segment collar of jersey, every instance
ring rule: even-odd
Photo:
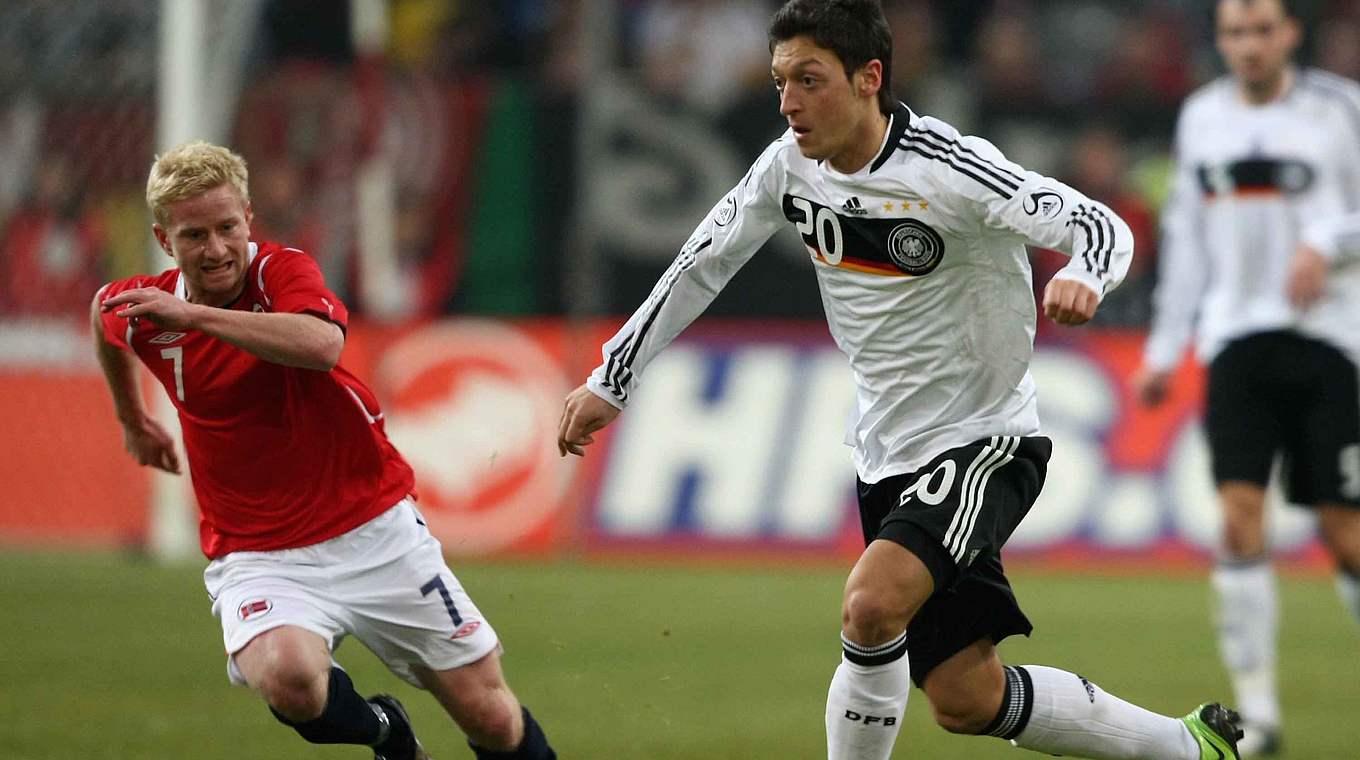
[[[901,147],[902,139],[914,116],[908,107],[903,103],[899,101],[890,116],[890,122],[885,141],[878,156],[870,165],[869,171],[872,173],[881,167],[896,150]]]
[[[181,300],[187,300],[187,291],[182,271],[180,271],[177,276],[174,295]],[[248,252],[247,271],[250,268],[258,254],[258,245],[252,241],[248,243]]]

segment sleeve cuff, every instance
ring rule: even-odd
[[[1337,231],[1334,224],[1323,222],[1309,225],[1303,230],[1302,239],[1303,243],[1317,251],[1323,258],[1332,261],[1338,257],[1339,249],[1337,242]]]
[[[1091,273],[1080,269],[1075,270],[1065,267],[1054,274],[1049,281],[1061,280],[1077,282],[1086,286],[1096,293],[1099,299],[1102,300],[1108,283]]]
[[[1183,353],[1183,347],[1172,348],[1150,337],[1145,347],[1143,361],[1146,368],[1153,371],[1166,372],[1175,370],[1181,360]]]
[[[586,386],[591,392],[619,410],[623,410],[625,407],[624,403],[620,400],[610,391],[603,386],[602,382],[593,374],[587,379]]]

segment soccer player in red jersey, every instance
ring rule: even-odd
[[[178,147],[154,161],[146,189],[156,239],[177,266],[156,276],[139,276],[105,285],[94,298],[91,316],[98,354],[130,454],[140,463],[178,474],[182,470],[171,437],[144,409],[135,378],[134,353],[165,388],[180,416],[187,462],[201,513],[200,538],[209,563],[204,580],[223,628],[230,680],[258,690],[275,716],[312,743],[369,745],[379,760],[426,758],[401,705],[388,694],[364,700],[331,654],[345,635],[355,635],[401,678],[431,692],[466,734],[477,758],[555,759],[541,729],[508,688],[499,666],[499,639],[447,566],[412,499],[414,473],[385,436],[382,411],[368,387],[338,365],[349,315],[343,303],[327,289],[316,263],[304,251],[250,240],[251,215],[245,162],[226,148],[195,141]]]

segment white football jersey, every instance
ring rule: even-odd
[[[738,270],[782,224],[794,224],[808,249],[833,339],[849,359],[857,391],[857,415],[847,436],[860,480],[869,483],[917,469],[941,451],[995,435],[1036,435],[1039,430],[1034,383],[1028,371],[1037,319],[1026,242],[1066,252],[1073,259],[1056,277],[1082,282],[1101,295],[1119,283],[1129,266],[1133,244],[1128,226],[1105,206],[1063,184],[1010,163],[989,141],[960,135],[952,126],[898,105],[876,158],[854,174],[841,174],[826,163],[802,157],[790,130],[768,147],[737,186],[711,209],[641,307],[603,349],[603,362],[587,380],[590,390],[621,409],[635,391],[649,361],[706,308]]]
[[[1206,364],[1232,339],[1258,332],[1291,328],[1351,351],[1360,350],[1360,269],[1337,270],[1320,301],[1303,313],[1293,308],[1285,293],[1290,261],[1306,229],[1318,221],[1340,216],[1360,203],[1360,86],[1344,78],[1314,70],[1295,71],[1292,87],[1283,97],[1262,106],[1244,102],[1232,77],[1221,78],[1192,94],[1182,107],[1175,139],[1177,165],[1172,195],[1163,213],[1163,239],[1153,325],[1144,355],[1150,368],[1169,369],[1178,363],[1198,319],[1197,354]]]

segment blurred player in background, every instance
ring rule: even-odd
[[[1231,73],[1194,93],[1183,105],[1177,130],[1175,190],[1164,214],[1165,234],[1153,326],[1136,386],[1146,403],[1161,402],[1198,315],[1198,356],[1209,368],[1206,424],[1215,481],[1224,516],[1223,553],[1214,573],[1220,646],[1245,723],[1244,755],[1277,754],[1281,719],[1275,675],[1278,607],[1265,530],[1265,490],[1277,454],[1283,454],[1282,480],[1289,500],[1315,509],[1324,541],[1339,564],[1338,588],[1352,611],[1360,594],[1360,398],[1355,359],[1360,347],[1360,268],[1337,268],[1333,246],[1299,248],[1300,236],[1310,225],[1342,214],[1360,202],[1360,87],[1347,79],[1294,66],[1291,59],[1303,36],[1300,25],[1283,0],[1218,0],[1215,12],[1217,43]]]
[[[412,500],[413,472],[385,436],[382,413],[368,388],[338,365],[349,315],[306,252],[250,239],[251,210],[245,161],[227,149],[199,142],[182,145],[155,160],[146,190],[156,239],[177,266],[157,276],[140,276],[107,284],[95,296],[91,316],[100,360],[129,452],[139,463],[177,474],[182,470],[170,435],[145,411],[136,379],[135,354],[165,388],[178,411],[201,519],[201,548],[211,561],[204,575],[214,612],[222,622],[230,680],[258,690],[275,716],[312,743],[368,745],[381,760],[427,759],[398,700],[383,694],[365,701],[331,655],[343,636],[354,634],[401,678],[432,693],[469,737],[477,758],[554,758],[542,731],[510,691],[501,674],[498,638],[449,569]]]
[[[850,361],[858,392],[858,419],[849,435],[858,476],[861,518],[867,547],[847,580],[842,611],[842,660],[831,682],[825,719],[831,760],[889,757],[913,681],[925,691],[937,722],[951,732],[999,737],[1039,752],[1089,758],[1235,758],[1236,715],[1217,704],[1205,705],[1178,721],[1129,704],[1073,673],[1043,666],[1003,667],[994,646],[1007,636],[1032,632],[1002,568],[1000,550],[1034,502],[1044,482],[1052,442],[1040,435],[1030,363],[1036,319],[1026,242],[1063,251],[1072,259],[1046,286],[1043,310],[1059,324],[1084,324],[1128,269],[1134,242],[1122,219],[1076,190],[1010,162],[986,140],[962,136],[945,122],[916,114],[890,96],[892,39],[877,0],[792,0],[776,14],[769,29],[773,80],[790,129],[760,156],[741,183],[715,205],[638,311],[603,348],[603,362],[567,400],[559,432],[559,451],[578,455],[624,408],[649,362],[706,308],[733,275],[782,224],[794,224],[810,251],[832,334]]]

